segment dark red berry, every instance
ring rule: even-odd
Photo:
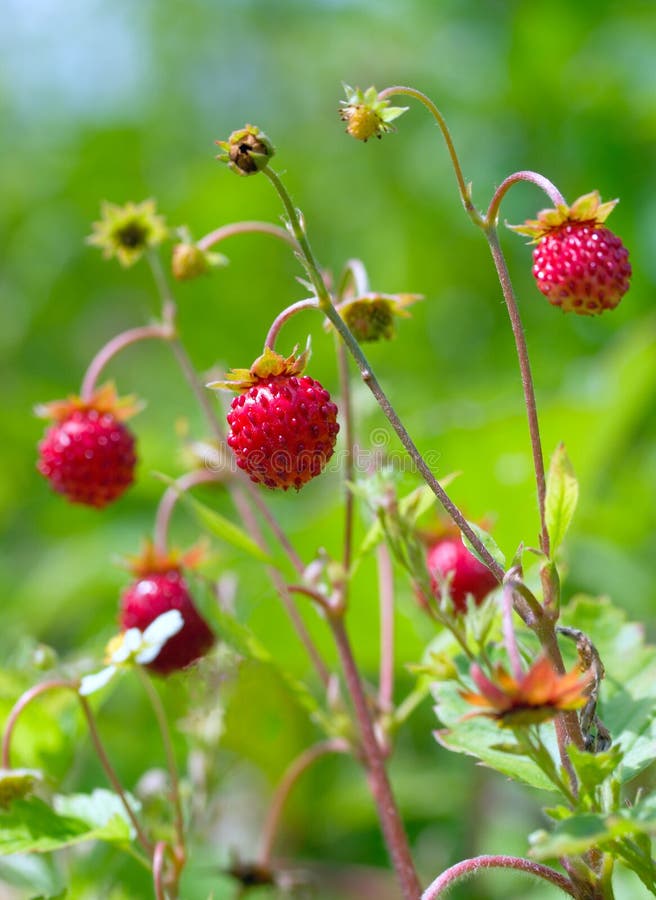
[[[84,409],[73,409],[68,416],[53,424],[46,432],[39,446],[39,460],[36,468],[49,480],[54,490],[62,494],[71,502],[101,508],[120,497],[133,482],[136,462],[135,439],[130,430],[111,413],[88,408]]]
[[[198,611],[192,599],[181,570],[175,569],[144,574],[122,594],[119,620],[122,629],[138,628],[142,632],[159,616],[173,609],[179,610],[185,623],[180,631],[168,639],[155,659],[146,665],[151,671],[164,675],[186,668],[207,653],[214,641],[214,636],[208,624]]]
[[[245,471],[254,482],[285,490],[292,488],[298,489],[321,472],[332,455],[339,427],[336,420],[337,410],[328,393],[319,382],[307,376],[275,375],[258,381],[244,393],[234,397],[227,420],[231,428],[227,441],[237,457],[237,465]]]
[[[497,580],[490,570],[467,549],[458,537],[442,538],[428,550],[427,563],[434,595],[439,598],[448,580],[450,594],[456,612],[465,612],[467,596],[471,595],[477,605],[498,585]]]

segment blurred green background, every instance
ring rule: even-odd
[[[166,347],[145,345],[127,350],[109,369],[121,392],[137,392],[148,405],[135,421],[141,460],[138,486],[103,514],[65,504],[35,472],[35,448],[44,427],[32,414],[33,405],[76,391],[92,354],[116,332],[150,320],[158,305],[146,265],[125,271],[83,243],[103,199],[117,203],[154,197],[171,226],[187,224],[195,236],[239,218],[279,221],[280,205],[264,178],[238,179],[214,161],[214,140],[251,121],[265,130],[277,146],[276,166],[303,212],[318,260],[336,274],[351,256],[365,261],[374,290],[424,294],[393,344],[372,346],[371,362],[421,450],[434,454],[438,475],[460,470],[451,494],[472,519],[488,518],[505,553],[537,542],[536,508],[518,372],[508,322],[485,242],[462,211],[440,132],[417,104],[399,121],[399,133],[361,146],[347,137],[336,113],[342,84],[413,84],[433,97],[447,118],[477,205],[485,207],[496,185],[514,170],[531,168],[551,178],[570,201],[596,187],[605,199],[622,198],[609,223],[631,250],[633,288],[616,311],[597,320],[564,316],[545,302],[531,283],[530,250],[518,236],[502,233],[527,332],[547,453],[564,439],[581,481],[581,503],[566,550],[565,593],[608,593],[653,633],[656,459],[654,408],[656,317],[652,307],[656,278],[656,10],[651,0],[505,2],[356,0],[140,0],[5,0],[0,38],[0,109],[5,137],[0,182],[2,415],[0,419],[3,622],[0,643],[7,665],[25,666],[34,640],[52,645],[62,655],[98,657],[115,626],[118,593],[128,578],[113,560],[136,550],[150,528],[162,485],[152,474],[183,472],[178,431],[183,419],[194,437],[206,437],[204,425]],[[428,701],[402,739],[391,770],[424,879],[472,852],[523,852],[528,832],[542,823],[533,799],[436,746],[431,734],[434,720]],[[267,796],[287,763],[317,735],[282,689],[246,666],[227,707],[228,738],[217,752],[224,798],[186,897],[231,896],[212,874],[231,848],[252,854]],[[202,280],[176,287],[182,336],[199,370],[250,365],[276,312],[304,295],[297,263],[283,245],[262,236],[244,236],[221,245],[231,265]],[[292,802],[279,848],[283,856],[364,867],[359,896],[385,896],[367,867],[385,866],[385,857],[363,778],[351,763],[329,759],[305,778]],[[236,578],[236,609],[276,657],[299,676],[310,674],[270,584],[248,558],[216,542],[217,571]],[[333,471],[295,496],[267,497],[306,561],[321,547],[340,553],[339,473]],[[105,732],[130,787],[147,767],[161,765],[160,750],[124,741],[142,702],[138,690],[122,684],[103,707]],[[355,585],[351,623],[358,659],[371,679],[377,668],[375,570],[365,565]],[[418,660],[431,633],[399,572],[398,697],[412,684],[404,664]],[[332,342],[308,313],[282,332],[282,351],[313,334],[311,374],[337,391]],[[452,895],[463,898],[548,898],[556,892],[493,874]],[[91,872],[101,858],[117,884],[129,877],[146,898],[149,883],[103,848],[78,869],[75,897],[98,897]],[[86,750],[71,775],[63,749],[77,726],[69,724],[53,764],[68,790],[102,782]],[[501,218],[517,223],[547,204],[537,189],[521,184],[505,200]],[[365,390],[354,388],[361,444],[384,422]],[[195,539],[195,523],[181,510],[173,522],[179,543]],[[328,656],[333,652],[323,624],[308,610],[307,623]],[[223,492],[198,492],[227,515],[234,513]],[[8,709],[21,682],[6,675],[2,703]],[[172,686],[169,701],[184,704],[185,685]],[[343,885],[321,896],[351,896]],[[619,897],[641,896],[631,883]]]

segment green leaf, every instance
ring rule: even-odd
[[[546,523],[551,545],[551,552],[553,556],[563,540],[571,522],[578,502],[579,490],[577,479],[563,443],[559,443],[552,457],[547,478],[545,509]]]
[[[80,818],[66,815],[61,815],[38,798],[16,800],[8,811],[0,812],[0,855],[33,852],[48,852],[92,840],[99,840],[119,844],[127,844],[130,840],[130,830],[125,819],[121,814],[114,812],[102,823],[91,823]]]
[[[437,702],[435,710],[438,717],[446,728],[434,732],[434,736],[441,745],[450,750],[467,754],[480,760],[483,764],[512,778],[542,790],[555,791],[554,785],[534,762],[517,750],[504,746],[511,738],[508,732],[489,719],[481,716],[463,719],[464,715],[471,712],[473,708],[459,696],[459,684],[452,682],[433,683],[432,692]]]
[[[505,569],[506,565],[506,560],[505,555],[498,546],[493,537],[485,530],[475,523],[470,521],[467,523],[494,559]],[[480,561],[485,564],[484,561],[468,539],[463,534],[462,538],[463,542],[469,551]]]
[[[619,816],[604,817],[590,813],[575,815],[558,823],[552,832],[539,831],[530,836],[531,849],[530,854],[534,858],[543,859],[582,854],[594,847],[602,848],[609,843],[618,839],[633,835],[637,829],[634,824]]]
[[[188,493],[183,491],[178,491],[178,500],[194,513],[201,526],[215,536],[260,561],[267,564],[276,565],[275,560],[260,548],[258,544],[242,529],[233,522]],[[175,481],[166,476],[159,474],[160,478],[172,488],[176,488]]]
[[[616,774],[622,759],[622,752],[620,746],[614,746],[606,752],[592,753],[581,750],[571,743],[567,750],[579,780],[581,796],[585,795],[589,800],[594,801],[596,790],[606,779]]]

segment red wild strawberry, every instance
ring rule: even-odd
[[[595,315],[616,307],[628,289],[632,270],[628,258],[628,252],[619,238],[602,225],[618,201],[602,203],[596,191],[578,198],[571,207],[563,206],[539,212],[537,220],[527,221],[523,226],[512,226],[514,231],[529,235],[538,241],[533,253],[533,273],[538,288],[553,305],[560,306],[564,312],[572,311],[581,315]]]
[[[431,578],[431,586],[436,597],[440,598],[442,589],[448,583],[450,595],[457,613],[465,612],[467,596],[471,595],[477,605],[499,584],[494,574],[466,548],[459,537],[447,537],[438,541],[428,550],[427,565]]]
[[[182,570],[181,561],[174,555],[169,556],[158,554],[148,545],[143,554],[133,561],[132,568],[138,579],[126,589],[121,598],[119,621],[122,629],[138,628],[142,632],[159,616],[171,610],[179,610],[185,622],[181,630],[168,639],[154,660],[146,665],[148,669],[161,675],[166,675],[187,667],[205,655],[214,643],[214,636],[208,624],[198,611],[189,592]]]
[[[136,460],[134,435],[121,421],[137,411],[131,398],[118,399],[113,385],[109,384],[96,391],[87,401],[75,397],[51,403],[37,409],[37,414],[55,419],[55,423],[46,432],[39,446],[38,470],[47,478],[55,491],[62,494],[71,502],[101,508],[120,497],[133,482]]]
[[[339,427],[336,420],[337,408],[320,382],[301,374],[307,358],[307,353],[285,359],[268,348],[249,370],[235,370],[229,375],[230,381],[213,383],[211,387],[228,387],[243,391],[233,401],[227,419],[231,429],[226,441],[236,455],[237,465],[247,473],[252,481],[274,488],[299,490],[302,486],[321,472],[332,455]]]

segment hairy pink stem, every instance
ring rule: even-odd
[[[394,583],[392,562],[390,554],[386,544],[382,542],[377,549],[380,614],[380,669],[378,702],[380,710],[384,713],[391,712],[393,705],[394,667]]]
[[[497,189],[491,200],[484,222],[489,226],[493,226],[496,222],[501,202],[511,186],[521,181],[532,183],[542,189],[555,206],[567,204],[561,193],[551,181],[540,174],[532,171],[524,170],[515,173],[507,177]]]
[[[297,757],[285,772],[275,792],[263,827],[262,844],[259,856],[258,865],[265,869],[270,867],[273,848],[283,810],[293,788],[302,774],[315,762],[323,756],[332,753],[348,753],[350,748],[346,739],[332,738],[307,749]]]
[[[504,583],[502,600],[503,630],[505,646],[510,660],[511,666],[515,679],[519,681],[523,676],[522,664],[512,620],[513,605],[513,588],[511,584]]]
[[[217,482],[217,475],[211,471],[199,469],[188,473],[176,480],[174,484],[169,486],[164,493],[157,509],[154,530],[154,544],[156,552],[162,555],[166,555],[168,546],[168,533],[172,512],[181,494],[202,483]]]
[[[159,339],[171,341],[175,333],[173,327],[169,324],[154,324],[135,328],[121,333],[105,344],[92,360],[83,378],[81,389],[81,398],[86,401],[90,400],[95,390],[97,381],[103,369],[116,354],[125,348],[140,341],[150,339]]]
[[[2,744],[2,767],[6,769],[11,768],[11,742],[15,726],[20,715],[31,702],[39,696],[51,690],[63,688],[71,689],[77,696],[78,684],[69,680],[50,680],[34,686],[25,692],[16,702],[12,708],[6,721]]]
[[[319,305],[316,298],[307,298],[296,302],[287,307],[276,317],[271,326],[265,340],[264,347],[273,350],[275,349],[275,343],[282,326],[297,313],[306,309],[319,309]]]
[[[412,858],[406,834],[392,791],[380,746],[376,737],[368,703],[342,617],[328,617],[335,641],[343,671],[358,723],[365,766],[371,791],[374,799],[386,844],[398,878],[404,900],[416,900],[422,892]]]
[[[111,784],[119,798],[134,828],[139,841],[146,852],[151,853],[153,848],[151,843],[145,834],[129,802],[119,779],[108,757],[100,738],[90,706],[85,697],[78,693],[78,699],[85,717],[93,745],[99,760]]]
[[[576,899],[578,895],[571,881],[560,873],[546,866],[526,859],[500,855],[484,855],[463,861],[451,867],[434,880],[421,896],[421,900],[435,900],[457,881],[474,874],[484,869],[500,868],[505,869],[514,869],[551,883],[568,895]]]
[[[282,240],[295,250],[299,251],[299,245],[292,235],[285,229],[267,222],[253,221],[243,221],[219,227],[207,234],[196,243],[201,250],[207,250],[227,238],[246,233],[258,233],[267,234]]]

